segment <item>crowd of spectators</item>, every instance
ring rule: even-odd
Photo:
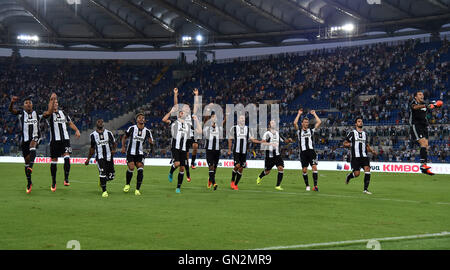
[[[276,56],[270,56],[266,59],[254,61],[235,61],[231,63],[211,63],[193,67],[194,73],[182,83],[180,88],[190,94],[189,90],[195,87],[201,89],[205,103],[214,102],[224,106],[229,103],[258,104],[268,100],[277,100],[281,105],[281,119],[290,125],[299,108],[314,109],[316,104],[320,107],[317,111],[323,120],[322,133],[318,140],[320,156],[325,159],[345,158],[348,152],[335,142],[345,135],[335,133],[339,126],[353,126],[354,116],[361,115],[368,125],[386,125],[377,127],[372,131],[373,145],[380,148],[380,154],[376,159],[387,160],[407,159],[415,155],[413,143],[409,141],[409,129],[408,125],[409,109],[414,91],[423,89],[427,98],[449,100],[450,94],[447,90],[449,83],[448,79],[450,54],[448,50],[449,44],[447,40],[434,44],[423,44],[416,40],[410,40],[395,47],[381,44],[352,48],[338,48],[333,51],[316,51],[303,55],[288,54]],[[445,146],[448,150],[448,126],[431,126],[430,134],[443,149],[434,151],[433,146],[430,150],[431,155],[446,159]],[[448,104],[429,113],[428,118],[431,125],[449,123]],[[296,150],[286,146],[285,156],[290,159],[297,158]],[[260,152],[255,155],[260,158]],[[167,136],[164,140],[170,140]]]
[[[193,104],[192,88],[199,88],[205,104],[213,102],[223,106],[227,104],[260,104],[271,100],[280,103],[281,131],[293,138],[297,137],[291,123],[299,108],[316,109],[323,122],[316,143],[320,159],[345,159],[348,155],[347,150],[342,148],[342,140],[357,114],[363,117],[374,146],[378,148],[380,153],[375,159],[384,160],[408,160],[416,154],[409,139],[409,105],[414,91],[425,89],[425,96],[430,99],[449,100],[448,82],[449,68],[449,44],[447,40],[437,43],[421,43],[416,40],[410,40],[399,45],[375,44],[359,47],[312,51],[306,54],[284,54],[253,61],[234,61],[230,63],[212,63],[188,65],[191,75],[177,83],[180,90],[179,102]],[[93,126],[93,116],[100,112],[118,114],[135,110],[153,88],[152,82],[162,66],[131,67],[113,60],[92,65],[73,64],[69,62],[32,64],[24,64],[19,61],[5,60],[0,65],[1,112],[4,117],[0,117],[0,144],[9,139],[18,140],[16,127],[13,121],[3,113],[7,107],[11,95],[32,95],[40,110],[45,109],[48,97],[53,90],[61,97],[62,106],[82,129]],[[172,88],[168,88],[160,94],[151,98],[144,110],[148,123],[148,127],[152,129],[156,144],[151,150],[154,157],[170,157],[168,127],[160,121],[173,104]],[[432,140],[430,154],[440,159],[447,157],[449,128],[448,104],[429,114]],[[284,147],[283,155],[288,159],[298,159],[296,147]],[[248,154],[260,159],[263,153],[256,151]],[[223,141],[223,148],[227,150],[227,144]],[[227,154],[224,149],[222,158]]]
[[[75,63],[67,60],[61,61],[45,60],[38,63],[17,57],[0,59],[0,143],[16,146],[20,139],[18,135],[19,129],[17,118],[8,112],[8,107],[12,96],[17,95],[21,101],[26,97],[31,97],[34,109],[40,114],[47,109],[50,95],[54,91],[58,96],[59,107],[68,114],[81,131],[93,128],[95,120],[100,117],[107,121],[113,117],[127,112],[143,104],[155,88],[153,82],[164,66],[160,63],[151,63],[144,65],[124,64],[119,61],[110,61]],[[48,128],[44,120],[41,124],[41,128],[44,141],[48,139]],[[22,107],[22,102],[18,101],[18,108]],[[0,151],[5,152],[2,146]]]

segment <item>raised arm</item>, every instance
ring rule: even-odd
[[[169,124],[172,122],[169,119],[171,115],[174,111],[175,110],[175,106],[173,107],[172,108],[163,118],[162,121],[163,122],[167,124]]]
[[[192,118],[194,120],[195,124],[194,126],[196,126],[195,131],[198,135],[199,132],[201,135],[202,131],[202,127],[201,124],[198,119],[196,115],[193,115]]]
[[[225,113],[224,121],[223,119],[222,126],[225,125],[226,125],[226,123],[230,115],[230,113],[231,112],[227,111]]]
[[[198,102],[199,96],[198,98],[199,91],[196,87],[193,91],[194,95],[194,101],[193,114],[196,114],[199,108],[198,104],[199,100]]]
[[[232,141],[234,138],[232,134],[233,134],[233,128],[235,127],[232,127],[230,131],[230,137],[228,139],[228,155],[231,155],[232,143]]]
[[[303,109],[299,109],[298,112],[298,113],[293,123],[293,124],[295,128],[295,130],[298,130],[299,129],[298,124],[298,122],[302,113],[303,113]]]
[[[15,109],[14,109],[13,105],[14,107],[14,103],[18,101],[18,97],[16,96],[12,96],[10,104],[8,110],[9,108],[9,111],[15,115],[19,114],[19,111]]]
[[[320,119],[317,115],[315,111],[316,110],[311,110],[311,113],[314,117],[316,121],[315,128],[315,129],[319,128],[321,124],[321,120]]]
[[[178,103],[178,88],[174,88],[173,90],[174,94],[174,105],[177,105]]]
[[[52,93],[51,98],[50,96],[50,100],[49,102],[47,112],[46,110],[43,114],[43,117],[46,118],[48,117],[53,113],[54,109],[54,105],[56,101],[57,97],[56,93]]]

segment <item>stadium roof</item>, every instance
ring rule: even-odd
[[[186,46],[198,46],[196,36],[201,35],[203,45],[219,44],[234,47],[247,46],[255,43],[264,46],[282,45],[282,41],[296,39],[311,42],[333,38],[333,29],[336,34],[340,26],[351,24],[354,29],[352,33],[347,32],[343,34],[356,37],[368,32],[383,32],[387,35],[392,35],[400,29],[411,28],[429,32],[436,32],[450,22],[450,0],[381,0],[381,4],[376,4],[377,0],[0,0],[0,47],[22,46],[17,40],[18,35],[37,35],[41,47],[60,47],[68,49],[87,44],[105,50],[131,50],[142,45],[149,50]]]

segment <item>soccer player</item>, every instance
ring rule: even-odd
[[[298,141],[299,145],[300,159],[302,167],[303,177],[306,186],[306,190],[310,192],[310,188],[308,178],[308,172],[307,170],[309,165],[311,166],[313,173],[313,178],[314,184],[313,191],[319,191],[318,186],[317,155],[314,149],[313,142],[313,138],[315,131],[316,133],[321,124],[321,121],[314,110],[309,111],[314,116],[315,120],[315,125],[312,130],[309,126],[309,119],[306,117],[303,118],[301,122],[301,129],[299,129],[298,122],[303,112],[303,109],[300,109],[294,121],[294,126],[297,131]]]
[[[203,133],[205,140],[206,157],[209,169],[208,189],[212,186],[215,191],[218,186],[216,183],[215,178],[216,172],[220,157],[220,134],[223,134],[223,130],[222,125],[217,125],[217,118],[214,112],[212,112],[210,120],[211,120],[210,125],[203,128]]]
[[[426,117],[427,111],[435,108],[436,104],[432,104],[424,102],[424,94],[421,90],[414,93],[414,97],[412,102],[410,105],[410,116],[409,120],[410,128],[410,133],[413,141],[416,141],[420,146],[420,161],[421,165],[420,168],[422,173],[429,175],[435,175],[430,171],[431,167],[427,165],[427,153],[429,145],[428,142],[428,121]]]
[[[50,168],[52,179],[51,191],[56,192],[56,184],[57,162],[59,157],[64,156],[64,186],[69,186],[70,160],[70,155],[72,152],[70,141],[70,137],[67,128],[68,125],[75,132],[75,136],[80,139],[80,132],[69,116],[64,111],[59,109],[58,99],[55,94],[55,98],[50,100],[49,107],[53,105],[53,112],[50,114],[43,114],[43,116],[47,121],[47,122],[50,127],[50,144],[51,164]]]
[[[99,184],[102,189],[102,197],[108,197],[109,195],[106,189],[107,181],[113,180],[115,176],[114,163],[113,158],[116,151],[116,143],[112,132],[104,128],[104,123],[103,119],[98,119],[96,123],[96,130],[90,134],[91,145],[85,165],[89,165],[89,161],[95,152],[96,160],[99,171],[99,176],[100,180]]]
[[[14,108],[14,104],[18,101],[18,97],[14,95],[11,99],[11,102],[9,106],[9,111],[13,114],[18,116],[21,126],[22,131],[21,134],[21,138],[22,144],[21,144],[23,156],[25,161],[25,173],[27,180],[27,185],[26,192],[27,194],[31,193],[32,187],[32,181],[31,176],[35,158],[36,156],[36,149],[38,146],[41,136],[40,128],[39,125],[40,121],[40,117],[37,112],[33,110],[33,104],[31,98],[25,98],[23,106],[23,110],[19,111]],[[49,106],[49,110],[43,113],[47,115],[52,113],[53,108]],[[51,101],[56,100],[56,94],[52,94]],[[50,106],[53,106],[53,102],[51,102]]]
[[[291,138],[286,139],[281,136],[277,130],[275,121],[271,120],[269,124],[269,130],[263,134],[262,139],[259,143],[263,144],[265,151],[265,161],[264,170],[260,174],[257,179],[257,184],[260,185],[263,177],[269,174],[274,165],[278,170],[277,183],[275,189],[282,191],[281,184],[283,178],[284,168],[284,162],[281,155],[279,146],[281,142],[289,143],[293,142]]]
[[[192,117],[198,110],[197,102],[194,102],[194,111],[192,116],[190,111],[190,107],[187,104],[183,106],[184,116],[185,116],[184,120],[186,124],[191,126],[190,131],[190,137],[188,138],[186,155],[187,155],[185,167],[187,179],[188,183],[191,181],[189,163],[189,151],[192,147],[192,155],[191,168],[196,170],[196,164],[195,162],[198,149],[198,142],[194,135],[194,129],[192,119]],[[178,105],[178,88],[174,88],[174,106]],[[193,92],[195,101],[197,100],[198,96],[198,90],[196,87]]]
[[[245,120],[246,120],[244,115],[240,115],[238,118],[238,124],[233,126],[230,130],[230,135],[228,139],[228,157],[233,153],[234,167],[232,171],[231,189],[238,190],[238,185],[240,180],[242,176],[243,170],[246,166],[246,161],[249,141],[255,143],[261,143],[261,141],[255,139],[253,133],[248,126],[245,125]],[[234,139],[234,144],[232,143]]]
[[[360,176],[360,169],[363,168],[365,173],[364,180],[364,189],[363,193],[368,194],[372,194],[368,189],[369,186],[371,173],[370,172],[370,162],[367,153],[370,152],[377,156],[377,153],[370,147],[367,133],[363,129],[363,120],[360,116],[355,119],[355,129],[349,132],[343,144],[344,147],[351,148],[351,163],[352,173],[348,174],[346,180],[347,185],[351,179]]]
[[[176,169],[179,168],[178,181],[176,191],[176,193],[181,193],[181,187],[183,180],[186,165],[186,161],[187,157],[186,153],[188,150],[187,145],[187,141],[190,137],[191,131],[190,132],[191,126],[185,122],[186,116],[185,112],[182,108],[179,112],[176,105],[174,106],[169,113],[164,116],[162,120],[163,122],[171,125],[171,133],[172,137],[171,142],[171,147],[173,163],[171,166],[168,176],[169,183],[173,181],[173,174]],[[177,111],[178,111],[177,119],[173,122],[169,120],[170,116]],[[201,133],[201,126],[194,114],[193,118],[197,123],[197,127]]]
[[[136,197],[141,195],[140,190],[141,185],[143,181],[143,177],[144,165],[143,161],[144,157],[143,146],[146,141],[153,145],[153,139],[151,131],[145,127],[145,115],[142,113],[138,113],[135,118],[137,124],[130,126],[127,130],[125,134],[122,138],[122,147],[121,151],[123,154],[126,153],[127,164],[128,168],[126,174],[126,184],[122,190],[127,193],[130,189],[130,185],[133,174],[135,167],[137,167],[137,180],[135,193]],[[126,142],[129,137],[128,145],[125,149]]]

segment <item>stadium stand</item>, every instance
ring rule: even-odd
[[[13,146],[17,144],[18,136],[13,119],[7,112],[10,95],[15,94],[23,97],[31,93],[41,108],[46,105],[50,91],[56,91],[61,97],[64,109],[70,103],[70,114],[81,130],[91,127],[96,118],[102,117],[106,120],[134,109],[139,105],[146,104],[144,110],[148,127],[152,129],[156,144],[150,151],[152,157],[170,157],[169,134],[161,119],[173,103],[172,89],[175,84],[180,88],[180,102],[193,103],[192,89],[196,87],[200,89],[205,104],[213,102],[223,106],[228,103],[248,104],[275,101],[280,104],[281,133],[289,137],[296,138],[292,122],[299,108],[316,110],[323,123],[315,142],[320,160],[345,160],[349,154],[341,146],[342,140],[357,114],[363,116],[371,141],[380,153],[375,159],[382,161],[418,161],[413,145],[409,138],[408,107],[414,91],[425,89],[425,95],[430,100],[449,100],[449,44],[447,40],[423,43],[417,40],[410,40],[392,47],[381,43],[358,47],[311,51],[306,54],[286,54],[269,56],[265,59],[253,61],[235,61],[224,63],[191,64],[184,67],[193,71],[191,75],[180,81],[171,78],[171,70],[180,67],[174,64],[155,87],[150,82],[160,73],[162,66],[134,66],[122,65],[116,61],[103,62],[95,66],[75,65],[65,62],[57,64],[47,63],[29,64],[3,59],[0,66],[2,101],[0,124],[1,143],[0,154],[16,154]],[[430,157],[433,162],[449,162],[450,131],[448,105],[430,114]],[[286,159],[298,159],[295,143],[293,147],[285,147],[282,152]],[[127,123],[115,133],[118,138],[131,123]],[[259,159],[263,157],[257,150],[249,158]],[[109,89],[106,96],[100,96],[99,89]],[[223,149],[228,149],[223,141]],[[205,154],[200,150],[200,157]]]

